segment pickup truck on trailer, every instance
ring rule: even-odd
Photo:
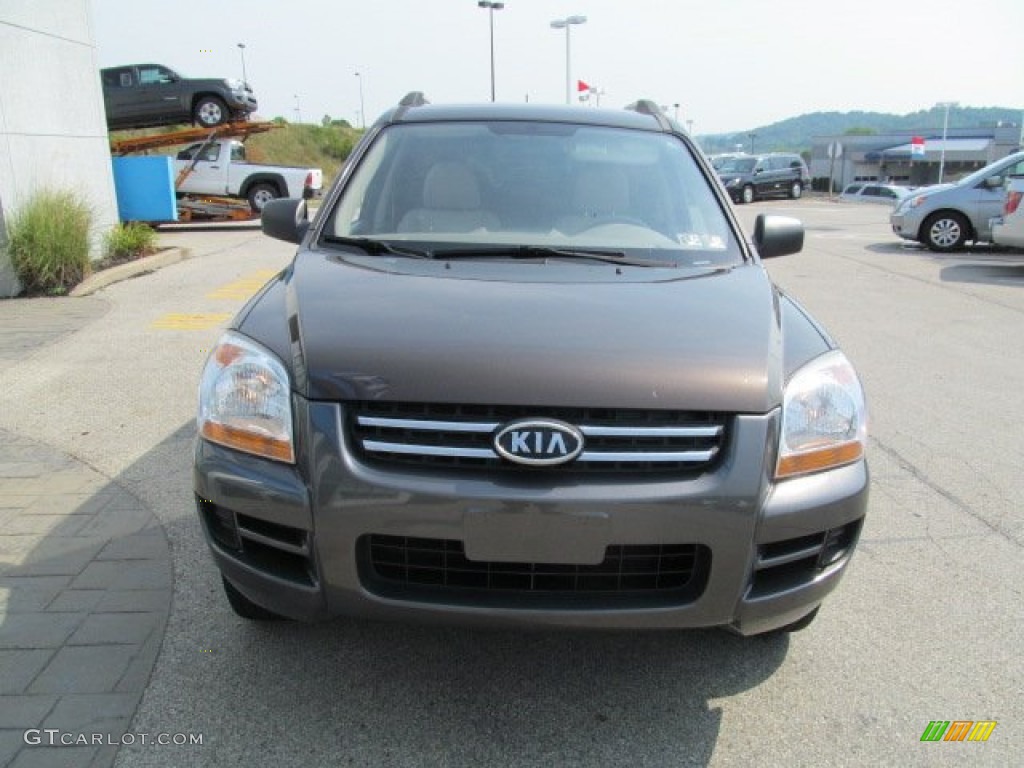
[[[244,145],[236,139],[215,139],[211,141],[194,143],[176,154],[175,166],[180,180],[176,188],[179,195],[216,195],[246,199],[254,213],[259,213],[268,201],[281,197],[308,199],[322,194],[322,169],[257,164],[247,162]],[[191,171],[182,179],[181,173],[191,167]]]

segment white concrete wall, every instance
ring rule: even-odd
[[[80,194],[93,210],[93,258],[100,258],[103,235],[118,221],[105,117],[88,0],[0,0],[0,208],[8,217],[39,188],[70,189]],[[0,296],[14,295],[9,272],[5,281],[6,255],[0,253]]]

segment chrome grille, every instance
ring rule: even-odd
[[[571,408],[360,402],[349,405],[348,429],[361,459],[383,463],[466,469],[505,469],[531,471],[501,458],[494,450],[493,437],[506,423],[525,418],[547,418],[561,420],[578,428],[585,438],[585,449],[573,463],[543,469],[547,472],[645,472],[698,473],[707,469],[721,452],[727,438],[727,417],[722,413],[625,409]]]

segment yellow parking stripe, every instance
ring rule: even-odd
[[[272,277],[277,274],[276,270],[265,270],[257,271],[251,275],[220,287],[205,296],[206,298],[217,299],[237,299],[244,300],[249,298],[257,291]]]
[[[215,327],[229,321],[231,313],[207,313],[205,314],[167,314],[157,319],[150,325],[150,329],[169,330],[203,330]]]

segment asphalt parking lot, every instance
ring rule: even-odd
[[[843,583],[808,630],[790,637],[742,639],[714,630],[684,633],[490,632],[341,620],[319,625],[247,623],[231,614],[200,533],[191,496],[190,453],[198,372],[221,326],[266,279],[289,262],[291,246],[265,238],[252,226],[167,228],[160,241],[190,248],[194,258],[103,290],[86,300],[95,304],[49,342],[29,343],[15,356],[0,359],[0,429],[70,457],[142,503],[165,535],[174,592],[161,645],[129,729],[133,734],[201,734],[203,744],[158,746],[135,743],[113,750],[18,746],[13,765],[117,765],[594,766],[993,765],[1017,765],[1024,732],[1024,669],[1018,651],[1023,623],[1024,433],[1018,425],[1024,408],[1024,255],[983,248],[942,256],[900,243],[890,232],[885,207],[846,205],[811,197],[797,201],[762,202],[736,208],[749,232],[756,214],[768,211],[801,217],[807,230],[804,252],[765,263],[773,278],[830,330],[862,374],[871,415],[872,499],[860,547]],[[921,742],[922,733],[932,720],[997,722],[987,742]],[[9,666],[0,666],[0,679],[26,703],[41,695]],[[105,728],[84,718],[83,733]],[[21,733],[5,723],[13,742]]]

